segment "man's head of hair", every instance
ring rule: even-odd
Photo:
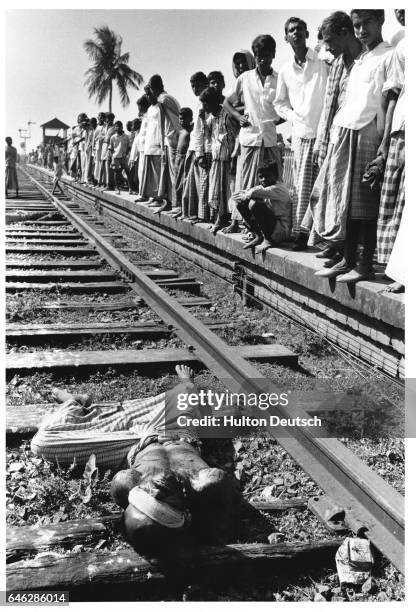
[[[278,166],[276,162],[269,162],[260,167],[259,166],[258,173],[259,177],[262,176],[262,177],[266,177],[273,181],[271,182],[276,182],[278,178],[279,174],[279,170]]]
[[[138,107],[139,112],[144,113],[147,111],[150,105],[150,102],[148,97],[147,94],[145,94],[138,98],[136,103]]]
[[[307,33],[308,30],[307,25],[305,21],[295,16],[292,16],[286,21],[284,26],[285,32],[286,35],[288,32],[289,27],[291,23],[297,23],[301,25]]]
[[[179,114],[181,119],[191,123],[193,118],[193,114],[192,110],[188,107],[182,107]]]
[[[348,14],[342,11],[336,11],[331,14],[323,20],[320,28],[323,36],[326,33],[333,33],[339,35],[342,31],[346,31],[352,35],[354,35],[354,30],[351,18]]]
[[[138,118],[134,118],[136,119],[133,119],[131,123],[132,123],[132,129],[133,131],[137,131],[140,127],[141,124],[141,120]]]
[[[12,138],[10,137],[6,137],[5,139],[6,143],[10,146],[12,143]]]
[[[364,12],[370,14],[376,19],[383,24],[385,19],[385,13],[384,9],[353,9],[350,11],[350,15],[352,18],[353,14],[359,15]]]
[[[215,81],[217,81],[221,83],[223,88],[224,86],[225,88],[225,80],[223,75],[222,72],[218,71],[211,71],[208,75],[208,82]]]
[[[190,81],[191,85],[198,84],[204,85],[205,87],[208,86],[208,79],[206,75],[201,71],[199,71],[195,73],[190,77]]]
[[[204,106],[205,109],[209,112],[211,112],[221,104],[223,100],[223,96],[213,87],[210,86],[205,89],[204,90],[199,97],[200,100]]]
[[[97,119],[94,117],[93,116],[90,120],[90,124],[94,129],[97,125]]]
[[[126,129],[129,131],[133,130],[132,129],[132,121],[130,120],[131,121],[127,121],[126,124]]]
[[[149,85],[154,94],[157,96],[164,91],[164,86],[163,81],[160,75],[158,74],[154,74],[149,80]]]
[[[266,34],[264,35],[260,35],[255,38],[252,43],[252,51],[255,56],[257,56],[262,53],[267,52],[272,53],[274,57],[276,50],[276,40],[270,35]]]
[[[107,112],[106,115],[106,120],[107,122],[111,122],[113,121],[115,117],[114,113],[110,112]]]
[[[122,121],[118,120],[117,120],[114,125],[115,127],[123,129],[123,125]]]

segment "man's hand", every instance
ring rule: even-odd
[[[205,170],[207,170],[207,164],[205,159],[204,156],[199,156],[195,161],[195,165],[197,165],[204,169]]]
[[[249,122],[248,115],[246,114],[239,116],[239,122],[241,127],[247,127],[251,125],[250,120]]]
[[[382,141],[378,148],[376,157],[382,157],[384,161],[386,161],[388,156],[389,147],[389,143],[386,141]]]

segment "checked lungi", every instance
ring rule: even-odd
[[[381,194],[379,215],[377,229],[377,256],[378,262],[384,264],[388,262],[400,225],[405,202],[405,135],[404,131],[393,132],[391,137]]]
[[[292,215],[292,231],[295,235],[300,231],[303,219],[308,207],[312,189],[318,174],[319,167],[313,163],[313,152],[316,138],[307,139],[293,136],[292,145],[294,155],[293,160],[294,189]]]
[[[206,167],[207,168],[199,167],[199,191],[198,212],[197,214],[198,218],[206,221],[210,220],[209,193],[209,178],[211,169],[212,161],[212,152],[204,152],[204,159]]]
[[[195,165],[196,155],[195,151],[188,151],[185,160],[184,179],[184,183],[182,201],[182,213],[184,217],[198,216],[199,196],[200,170],[200,166],[196,164]]]
[[[226,160],[216,160],[218,159],[212,161],[212,163],[209,178],[209,187],[208,200],[210,208],[218,213],[219,217],[222,218],[228,213],[228,201],[230,197],[230,161]]]
[[[182,382],[169,391],[150,398],[129,400],[117,403],[101,403],[85,408],[74,399],[70,399],[57,407],[54,412],[45,415],[31,443],[31,451],[51,462],[56,462],[62,467],[68,467],[74,463],[82,467],[88,460],[91,454],[95,453],[97,466],[106,469],[119,469],[128,462],[129,454],[142,449],[150,443],[182,436],[192,437],[192,431],[180,429],[175,421],[178,416],[177,399],[179,394],[183,393],[187,394],[197,392],[196,386],[189,382]]]
[[[378,215],[379,201],[377,193],[371,190],[368,184],[362,182],[362,178],[368,163],[375,159],[380,141],[375,120],[360,130],[354,130],[337,126],[333,127],[327,155],[320,170],[312,191],[310,201],[314,223],[312,231],[318,235],[317,242],[320,238],[337,243],[345,239],[347,218],[358,220],[376,220]]]

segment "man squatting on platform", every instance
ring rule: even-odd
[[[237,482],[217,468],[210,468],[200,455],[199,448],[200,442],[192,431],[178,428],[176,421],[178,394],[198,393],[193,381],[193,372],[189,367],[177,365],[176,369],[180,382],[173,389],[154,397],[124,401],[116,404],[93,404],[88,396],[74,396],[63,390],[54,389],[55,399],[62,404],[44,417],[31,444],[32,452],[64,467],[74,464],[84,466],[91,454],[95,454],[97,467],[116,471],[111,484],[111,497],[124,510],[123,522],[126,539],[137,552],[152,557],[185,544],[220,541],[229,537],[235,526],[235,515],[240,499]]]

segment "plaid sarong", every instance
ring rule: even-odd
[[[178,415],[176,406],[178,394],[197,391],[194,385],[187,382],[178,384],[172,389],[157,396],[143,399],[126,400],[122,402],[94,404],[85,410],[77,401],[71,399],[61,405],[53,412],[45,415],[31,443],[32,452],[52,462],[56,462],[62,467],[67,467],[75,461],[76,465],[84,465],[91,454],[95,453],[97,466],[106,469],[118,469],[125,461],[130,451],[143,449],[146,445],[166,436],[170,438],[180,435],[192,435],[179,429],[173,418]]]
[[[392,134],[381,193],[380,207],[377,230],[377,258],[379,263],[387,263],[394,245],[401,221],[405,202],[405,140],[404,131],[400,131]]]
[[[195,164],[196,155],[195,151],[188,151],[185,160],[185,169],[184,184],[182,200],[182,214],[186,217],[198,215],[199,195],[200,171],[200,166]]]
[[[380,141],[375,120],[360,130],[355,130],[334,126],[332,132],[327,155],[317,177],[311,194],[310,203],[314,222],[313,233],[326,240],[333,242],[339,242],[345,239],[347,218],[367,220],[375,220],[378,215],[379,200],[376,191],[371,191],[368,184],[361,182],[367,164],[375,158]],[[313,235],[311,243],[315,243],[320,239]]]
[[[316,138],[308,139],[293,137],[292,144],[294,155],[293,161],[294,187],[295,187],[293,196],[294,204],[292,210],[292,232],[296,235],[300,230],[303,218],[308,208],[311,192],[318,173],[318,168],[313,162],[313,152]]]
[[[199,167],[199,194],[198,211],[197,215],[200,220],[209,221],[210,217],[210,208],[208,203],[209,197],[209,179],[212,161],[212,152],[204,152],[204,158],[206,165],[206,169]]]
[[[230,161],[223,161],[215,158],[212,163],[209,178],[209,186],[208,203],[211,209],[217,212],[220,217],[224,217],[228,211],[228,201],[230,197]]]

